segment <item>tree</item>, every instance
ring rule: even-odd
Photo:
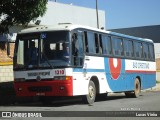
[[[32,20],[36,20],[39,16],[43,16],[46,11],[47,8],[46,5],[48,1],[49,0],[0,0],[0,32],[3,32],[7,30],[8,28],[9,27],[15,25],[28,25],[28,23]]]

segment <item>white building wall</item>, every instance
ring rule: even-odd
[[[82,7],[71,5],[59,3],[51,1],[48,1],[47,8],[47,10],[44,16],[36,19],[41,21],[39,25],[57,25],[59,23],[68,23],[84,25],[92,27],[97,28],[97,22],[96,9],[94,9]],[[99,21],[99,28],[100,28],[104,27],[104,29],[106,29],[105,26],[105,11],[101,10],[98,11]],[[16,33],[23,29],[26,29],[22,26],[12,26],[14,27],[10,27],[9,30],[10,33]],[[28,27],[38,26],[34,24],[37,21],[31,21]]]
[[[160,43],[154,43],[155,53],[155,58],[160,58]],[[160,70],[157,70],[156,75],[156,80],[160,82]]]
[[[155,53],[155,58],[160,58],[160,43],[154,43]]]
[[[6,82],[13,81],[13,66],[11,65],[3,65],[5,66],[0,66],[0,84],[2,82]]]
[[[41,25],[54,25],[60,23],[71,23],[75,24],[86,25],[88,26],[97,28],[97,23],[96,10],[94,9],[82,7],[71,5],[65,4],[54,2],[49,1],[47,5],[47,9],[48,8],[45,15],[42,17],[40,17],[36,20],[41,20],[40,26]],[[100,28],[103,27],[105,28],[105,12],[101,10],[99,10],[99,24]],[[32,22],[31,24],[33,24]]]

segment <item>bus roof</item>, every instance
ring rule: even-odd
[[[151,39],[143,38],[136,37],[128,35],[123,34],[110,31],[108,31],[104,30],[91,27],[87,26],[79,25],[74,25],[70,23],[65,23],[63,24],[64,23],[60,24],[52,26],[53,25],[47,26],[39,26],[26,29],[21,30],[19,33],[19,34],[28,33],[37,32],[52,31],[56,31],[67,30],[69,31],[79,28],[90,30],[98,32],[105,33],[116,36],[123,37],[130,39],[134,39],[144,41],[150,42],[154,43],[153,42]]]

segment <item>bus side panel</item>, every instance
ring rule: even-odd
[[[113,92],[117,92],[126,90],[125,74],[125,61],[124,59],[114,58],[104,58],[105,67],[106,79],[110,87]]]
[[[155,73],[151,74],[146,74],[148,73],[144,74],[143,79],[141,81],[141,89],[145,89],[153,87],[156,85],[156,77]]]
[[[129,91],[134,90],[134,86],[135,78],[136,74],[134,73],[126,73],[125,79],[125,83],[126,87],[125,91]]]
[[[141,89],[145,89],[150,88],[154,86],[155,86],[156,82],[156,67],[155,62],[146,61],[134,60],[125,60],[125,64],[126,64],[125,68],[127,76],[131,76],[130,81],[128,78],[127,81],[127,85],[131,83],[132,85],[132,89],[129,89],[129,85],[128,88],[128,90],[132,90],[134,89],[134,82],[136,77],[139,77],[141,82]]]
[[[85,56],[85,59],[83,68],[74,68],[73,71],[73,95],[83,95],[88,94],[88,89],[89,81],[94,79],[92,78],[95,77],[96,77],[98,81],[99,85],[99,92],[101,93],[112,92],[106,80],[104,66],[104,58],[102,57],[89,56]]]
[[[82,68],[74,68],[73,71],[73,94],[74,96],[78,95],[82,95],[87,94],[88,90],[88,85],[89,81],[85,79],[87,78],[84,77],[84,72]]]
[[[129,91],[134,90],[134,84],[136,77],[139,77],[141,82],[141,88],[144,89],[150,88],[154,86],[155,86],[156,80],[155,71],[156,67],[155,66],[155,62],[144,61],[134,60],[128,60],[116,58],[104,58],[105,67],[106,79],[112,91],[114,92]]]

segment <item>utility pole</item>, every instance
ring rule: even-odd
[[[96,11],[97,23],[97,27],[99,30],[99,21],[98,8],[98,0],[96,0]]]

